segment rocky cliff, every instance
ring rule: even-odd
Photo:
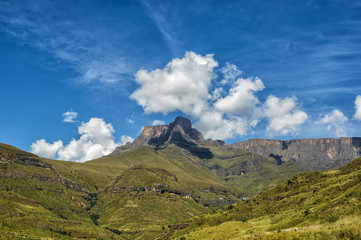
[[[286,141],[263,139],[252,139],[238,143],[230,144],[226,146],[230,149],[242,149],[268,157],[274,157],[280,165],[289,161],[294,161],[299,163],[304,170],[324,170],[339,166],[342,166],[361,156],[361,138],[347,138],[343,137],[339,139],[332,138],[310,139],[298,139]]]
[[[150,146],[154,148],[160,148],[172,143],[185,147],[185,145],[194,147],[203,145],[212,146],[218,146],[225,145],[224,141],[210,139],[204,140],[203,135],[197,130],[193,128],[190,120],[179,116],[173,122],[168,125],[152,126],[145,126],[140,134],[134,141],[123,146],[117,147],[114,152],[108,156],[115,156],[127,152],[131,151],[143,146]]]
[[[345,165],[355,159],[361,156],[361,138],[342,138],[338,139],[332,138],[310,139],[297,139],[285,141],[266,139],[251,139],[246,141],[226,145],[223,141],[210,139],[204,140],[203,135],[197,130],[193,128],[190,120],[179,116],[173,122],[168,125],[154,126],[145,126],[141,134],[131,143],[116,148],[109,156],[116,156],[136,149],[143,146],[149,146],[156,149],[164,148],[170,144],[174,144],[181,148],[186,149],[194,155],[202,159],[209,159],[214,157],[212,152],[206,146],[224,146],[225,149],[241,149],[267,157],[271,157],[276,159],[278,166],[290,161],[295,162],[304,170],[314,170],[321,171]]]

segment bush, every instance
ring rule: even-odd
[[[310,214],[310,210],[307,208],[304,212],[305,216],[309,215]]]
[[[338,216],[334,215],[330,215],[328,218],[328,222],[332,223],[336,222],[339,218]]]
[[[90,216],[95,225],[98,225],[98,222],[97,222],[100,217],[100,215],[98,214],[91,214],[91,216]]]

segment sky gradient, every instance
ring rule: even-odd
[[[1,104],[0,127],[0,141],[43,156],[76,161],[83,161],[109,153],[116,146],[137,137],[144,125],[169,123],[178,115],[189,117],[194,125],[207,137],[223,139],[228,143],[236,142],[252,138],[272,138],[277,139],[361,136],[361,96],[361,49],[361,1],[322,0],[314,1],[291,0],[283,1],[100,1],[91,0],[67,1],[8,1],[0,0],[0,96]]]

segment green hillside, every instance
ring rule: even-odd
[[[298,173],[302,172],[300,165],[294,161],[290,161],[282,165],[278,165],[276,159],[272,158],[267,158],[239,149],[231,150],[225,147],[219,146],[218,147],[210,146],[209,148],[213,155],[213,157],[205,161],[201,161],[201,164],[205,166],[221,179],[227,182],[227,184],[232,186],[242,192],[244,196],[250,197],[272,186],[275,186],[284,180]]]
[[[108,230],[94,225],[91,214],[87,210],[90,205],[92,195],[87,189],[59,173],[56,168],[32,154],[24,152],[14,147],[0,143],[0,237],[5,238],[27,239],[50,238],[57,239],[84,238],[123,239],[121,237]]]
[[[69,237],[90,238],[128,238],[135,237],[145,239],[152,239],[165,233],[168,226],[200,214],[209,213],[215,207],[241,202],[241,197],[248,197],[280,181],[298,170],[294,165],[282,173],[283,166],[279,167],[274,159],[269,159],[240,150],[228,150],[221,146],[198,146],[182,144],[170,144],[163,148],[157,149],[145,146],[130,152],[111,157],[105,157],[83,163],[44,159],[5,144],[0,145],[1,166],[0,170],[2,211],[0,217],[2,222],[0,232],[9,236],[44,237],[65,238]],[[199,151],[205,149],[213,157],[202,159]]]
[[[253,198],[239,204],[224,207],[213,213],[195,217],[181,224],[187,228],[180,230],[170,229],[167,238],[191,239],[361,239],[361,157],[338,170],[323,172],[313,172],[300,174],[278,185],[259,194]]]
[[[276,185],[302,171],[296,162],[290,161],[281,165],[273,158],[267,158],[239,149],[230,150],[223,146],[206,145],[206,141],[199,145],[185,141],[180,138],[158,148],[143,146],[119,155],[104,157],[83,163],[44,159],[5,144],[0,144],[0,192],[1,196],[0,233],[8,238],[20,238],[39,237],[61,239],[71,238],[120,239],[125,238],[152,239],[168,234],[167,237],[177,237],[191,230],[188,236],[207,238],[208,233],[206,229],[212,228],[216,238],[225,231],[230,235],[237,237],[246,233],[251,237],[256,233],[270,232],[297,227],[324,223],[333,214],[322,216],[317,214],[314,205],[302,206],[308,201],[327,203],[334,200],[333,196],[324,197],[324,185],[339,181],[341,185],[348,178],[346,170],[322,173],[304,173],[278,186]],[[173,236],[172,230],[181,228],[176,224],[191,218],[194,223],[186,230],[176,231]],[[262,191],[265,191],[245,203],[231,206]],[[231,230],[222,226],[232,226],[237,225],[237,232]],[[310,195],[308,188],[320,189]],[[217,212],[218,207],[229,206]],[[277,209],[291,208],[282,212]],[[307,210],[307,216],[301,213]]]

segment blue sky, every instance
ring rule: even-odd
[[[63,149],[62,157],[71,160],[84,159],[82,153],[72,156],[68,155],[70,150],[69,142],[74,139],[74,148],[84,148],[84,142],[92,141],[99,144],[90,146],[104,154],[123,140],[137,137],[143,125],[151,125],[154,120],[169,122],[179,115],[187,116],[206,136],[225,139],[229,143],[257,137],[278,139],[353,136],[361,136],[361,104],[355,105],[356,99],[361,93],[361,1],[289,1],[97,1],[93,0],[67,1],[0,1],[0,96],[1,106],[0,129],[0,142],[7,143],[28,151],[33,150],[30,146],[38,140],[45,139],[35,152],[45,154],[51,152],[48,157],[59,158],[59,151]],[[76,117],[64,121],[66,112],[78,113]],[[93,129],[105,129],[106,138]],[[56,146],[52,143],[62,140],[62,145]],[[108,146],[99,146],[108,141]]]

